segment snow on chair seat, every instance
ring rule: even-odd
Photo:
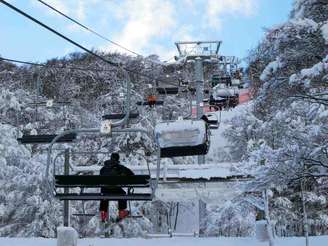
[[[96,187],[116,186],[123,187],[150,187],[150,176],[148,175],[121,176],[113,176],[91,175],[55,175],[55,188],[64,187],[81,187],[85,188]]]
[[[58,135],[53,134],[51,135],[24,135],[20,138],[16,139],[22,144],[45,144],[53,142],[51,141]],[[72,141],[76,139],[76,134],[68,134],[64,136],[59,138],[56,142],[57,143],[65,143],[74,142]]]
[[[198,120],[197,121],[191,120],[182,120],[178,121],[161,123],[157,124],[155,128],[155,135],[157,143],[160,148],[160,156],[163,157],[186,156],[201,155],[205,155],[208,151],[208,134],[205,122]]]

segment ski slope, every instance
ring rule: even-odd
[[[136,238],[122,239],[93,238],[79,239],[78,242],[78,246],[122,246],[120,245],[129,246],[168,246],[166,245],[175,246],[180,246],[184,245],[193,246],[261,246],[267,246],[269,242],[260,242],[253,238],[186,238],[183,237],[179,238],[171,238],[149,239]],[[3,246],[57,246],[57,239],[34,238],[0,238],[0,245]],[[275,240],[275,246],[294,246],[305,245],[305,239],[300,237],[292,237],[288,238],[279,238]],[[323,246],[328,245],[328,236],[318,236],[316,237],[310,237],[310,246]]]
[[[213,112],[211,113],[216,113],[218,115],[218,119],[221,119],[220,122],[219,128],[216,130],[211,130],[211,140],[210,138],[211,143],[209,151],[207,155],[206,156],[206,163],[213,163],[228,162],[230,161],[229,146],[230,148],[229,143],[226,139],[224,135],[225,132],[228,126],[228,121],[233,118],[233,117],[244,113],[248,105],[247,101],[246,103],[240,104],[235,108],[227,110],[223,110],[220,117],[220,112]]]

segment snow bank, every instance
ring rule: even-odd
[[[160,148],[189,146],[194,146],[202,144],[205,142],[206,134],[206,130],[205,121],[184,120],[180,120],[182,121],[166,122],[157,124],[155,128],[155,136],[156,140],[160,147]]]
[[[193,246],[198,246],[202,245],[211,246],[246,246],[250,245],[255,246],[263,246],[269,243],[258,242],[255,238],[230,238],[226,237],[214,238],[183,238],[171,238],[149,239],[134,238],[126,239],[106,239],[96,238],[80,239],[78,242],[78,246],[119,246],[123,245],[128,246],[168,246],[166,245],[175,246],[180,246],[184,245]],[[56,239],[34,238],[0,238],[0,245],[3,246],[56,246]],[[275,246],[288,246],[305,245],[305,239],[301,237],[291,237],[289,238],[279,238],[275,240]],[[310,246],[321,246],[328,245],[328,236],[319,236],[317,237],[310,237]]]
[[[78,234],[74,228],[70,227],[58,227],[57,230],[57,246],[77,246]]]
[[[259,220],[261,221],[256,221],[256,237],[259,241],[264,242],[269,240],[269,236],[268,236],[266,224],[267,224],[266,220]]]
[[[231,168],[229,167],[220,167],[220,165],[215,165],[217,166],[213,166],[201,169],[196,169],[191,167],[191,169],[189,166],[189,169],[181,170],[179,173],[179,177],[182,178],[188,178],[197,179],[202,178],[206,179],[215,178],[224,178],[230,176],[232,176]]]

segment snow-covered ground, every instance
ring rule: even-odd
[[[225,161],[229,161],[229,144],[224,136],[224,132],[225,132],[228,126],[228,125],[227,121],[237,115],[244,113],[248,103],[244,103],[239,105],[235,108],[227,110],[223,110],[222,112],[218,111],[219,112],[212,112],[217,114],[220,122],[219,128],[216,130],[212,130],[211,133],[211,146],[209,152],[206,157],[206,162],[209,163],[213,163]]]
[[[261,246],[268,245],[268,242],[260,242],[253,238],[220,238],[171,238],[149,239],[134,238],[126,239],[114,239],[96,238],[78,239],[78,246],[122,246],[120,245],[129,246],[151,246],[155,245],[160,246],[180,246],[184,245],[193,246],[249,246]],[[0,245],[3,246],[56,246],[56,239],[32,238],[0,238]],[[279,238],[275,240],[275,246],[294,246],[305,245],[305,239],[292,237],[290,238]],[[323,246],[328,245],[328,236],[310,237],[310,246]]]

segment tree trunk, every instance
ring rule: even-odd
[[[301,179],[301,199],[302,203],[303,217],[303,225],[304,231],[306,242],[306,246],[309,246],[309,237],[308,226],[308,222],[306,208],[305,204],[304,195],[303,179]]]
[[[268,197],[267,190],[264,190],[263,192],[264,206],[264,210],[265,218],[267,222],[267,230],[269,238],[269,246],[274,246],[273,233],[273,232],[270,219],[269,212],[269,201]]]

